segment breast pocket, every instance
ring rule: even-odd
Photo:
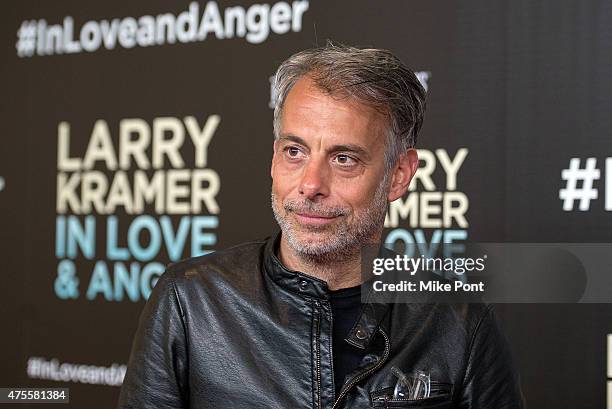
[[[429,397],[415,400],[393,398],[393,392],[394,388],[390,387],[371,392],[370,395],[372,407],[377,408],[411,408],[434,409],[444,409],[453,407],[451,399],[452,395],[452,384],[447,383],[431,382],[431,393]]]

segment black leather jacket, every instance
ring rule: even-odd
[[[174,264],[160,277],[141,316],[119,400],[118,408],[335,408],[523,408],[523,402],[517,374],[512,365],[509,349],[491,307],[483,304],[365,304],[360,317],[345,340],[367,352],[360,367],[348,375],[337,397],[334,386],[332,348],[332,318],[326,282],[285,268],[274,253],[277,238],[245,244]],[[391,370],[394,365],[408,375],[417,369],[429,372],[431,379],[431,397],[415,401],[391,400],[397,379]]]

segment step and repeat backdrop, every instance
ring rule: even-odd
[[[270,80],[280,62],[296,51],[324,44],[328,40],[392,50],[413,69],[428,92],[428,110],[418,146],[422,165],[408,195],[390,205],[385,230],[386,240],[433,244],[465,241],[605,243],[612,239],[612,3],[601,1],[332,1],[248,1],[48,2],[26,0],[6,3],[0,19],[1,90],[0,197],[2,366],[0,386],[70,387],[70,408],[112,408],[116,404],[139,314],[159,275],[170,262],[270,235],[276,228],[269,205],[273,94]],[[612,365],[608,366],[608,333],[612,333],[612,304],[500,304],[498,310],[518,364],[528,405],[533,408],[604,408],[607,404]]]

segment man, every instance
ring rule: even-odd
[[[141,317],[119,403],[120,408],[351,408],[381,407],[502,408],[523,407],[517,375],[512,366],[508,349],[490,306],[481,305],[360,303],[361,248],[380,241],[387,203],[403,196],[419,164],[414,145],[423,119],[425,92],[412,72],[388,51],[330,45],[297,53],[281,64],[276,75],[278,98],[274,114],[274,154],[271,169],[273,210],[281,231],[274,237],[173,264],[159,280]],[[411,387],[406,377],[417,372],[427,377],[427,393],[416,403],[396,388]]]

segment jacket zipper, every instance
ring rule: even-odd
[[[352,387],[371,373],[375,371],[383,365],[387,359],[389,355],[390,345],[389,338],[382,328],[379,328],[379,332],[384,336],[385,346],[382,358],[374,365],[355,375],[342,389],[337,399],[332,407],[332,409],[338,408],[340,403],[345,396]]]
[[[314,318],[315,322],[315,352],[316,358],[315,362],[316,372],[317,403],[317,408],[322,409],[321,388],[321,367],[320,344],[320,325],[321,313],[319,301],[315,301],[315,307],[316,313]]]

